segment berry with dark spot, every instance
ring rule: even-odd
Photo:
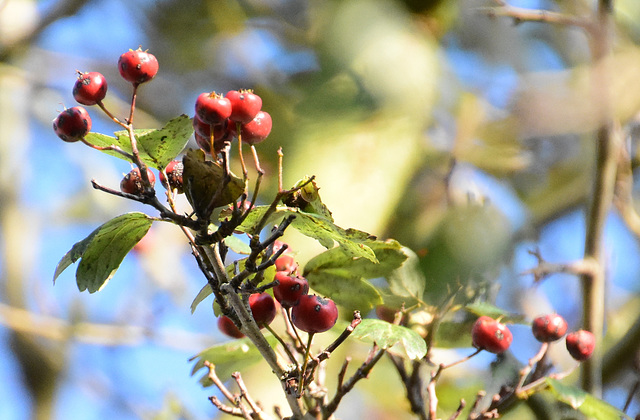
[[[139,48],[136,50],[130,50],[124,53],[119,57],[118,64],[118,68],[121,75],[124,79],[136,85],[149,81],[155,77],[159,69],[159,65],[156,57],[148,52]]]
[[[230,100],[222,95],[214,92],[208,93],[205,92],[199,95],[195,104],[195,109],[197,117],[204,123],[213,125],[222,123],[230,117],[232,109]]]
[[[163,185],[169,185],[170,190],[176,190],[179,194],[183,193],[183,174],[184,166],[182,160],[173,160],[166,166],[165,171],[167,176],[165,177],[162,171],[159,172],[159,176],[160,180]]]
[[[541,342],[550,342],[557,341],[565,335],[568,327],[567,323],[563,317],[557,314],[549,314],[535,318],[532,324],[532,333],[537,340]]]
[[[251,90],[243,89],[245,90],[231,90],[224,96],[230,101],[232,110],[229,118],[232,121],[242,123],[248,123],[253,120],[261,109],[262,105],[262,99]]]
[[[272,126],[272,120],[270,114],[263,111],[259,111],[254,118],[254,119],[247,123],[241,125],[242,142],[249,144],[257,144],[265,140],[271,132]]]
[[[293,323],[297,328],[308,333],[319,333],[324,332],[332,328],[336,323],[338,316],[338,310],[334,301],[328,298],[323,298],[316,295],[303,295],[295,306],[292,307],[291,316]]]
[[[101,101],[106,96],[107,90],[107,82],[105,77],[99,72],[90,72],[86,73],[78,72],[78,76],[73,89],[73,95],[76,101],[84,105],[94,105]]]
[[[266,325],[270,324],[276,316],[277,310],[275,302],[272,296],[265,292],[261,293],[255,293],[250,295],[248,301],[254,319],[260,328],[262,328]]]
[[[487,316],[480,316],[474,324],[472,330],[472,340],[474,347],[475,347],[481,350],[485,350],[491,353],[501,353],[507,350],[511,344],[513,339],[512,334],[508,328],[503,324]]]
[[[584,361],[590,358],[595,348],[595,337],[591,332],[584,330],[579,330],[568,334],[566,338],[566,347],[571,356],[578,361]]]
[[[127,174],[125,176],[120,183],[120,187],[121,191],[127,193],[137,195],[141,195],[144,193],[145,189],[142,181],[140,169],[136,167]],[[151,170],[147,166],[147,173],[151,187],[155,186],[155,176]]]
[[[277,271],[273,280],[279,281],[277,285],[273,287],[274,298],[285,308],[292,307],[298,304],[301,297],[308,294],[309,288],[308,282],[305,278],[294,275],[290,275],[288,272],[282,271]]]
[[[76,142],[84,138],[91,129],[92,123],[91,119],[85,108],[78,106],[76,107],[68,108],[61,112],[53,121],[53,128],[56,134],[65,142]]]

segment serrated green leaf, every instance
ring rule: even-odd
[[[207,361],[215,365],[216,373],[224,382],[233,372],[246,369],[249,365],[257,363],[262,360],[261,354],[248,338],[242,338],[225,343],[213,346],[201,352],[188,361],[197,360],[192,370],[191,375],[193,375],[204,367],[204,361]],[[271,335],[264,335],[267,341],[271,347],[275,347],[278,343],[277,339]],[[203,387],[207,387],[212,385],[211,380],[205,375],[199,380]]]
[[[365,313],[375,306],[383,303],[382,297],[376,288],[363,278],[351,275],[349,272],[342,269],[328,269],[326,270],[310,272],[306,277],[312,289],[322,295],[328,296],[338,304],[351,309],[357,309],[362,312]]]
[[[204,151],[199,150],[189,150],[183,159],[184,168],[183,175],[184,189],[186,197],[192,206],[197,215],[201,218],[208,218],[213,209],[227,205],[237,200],[244,191],[244,183],[241,178],[231,174],[231,178],[229,183],[219,196],[214,200],[215,195],[224,178],[224,170],[221,165],[216,162],[206,161]]]
[[[182,151],[187,143],[193,131],[190,117],[184,114],[171,120],[162,129],[139,129],[133,130],[137,140],[136,141],[141,160],[146,164],[157,169],[164,167]],[[128,153],[132,153],[132,149],[128,131],[119,131],[114,133],[115,137],[113,137],[98,133],[90,133],[84,138],[93,145],[104,147],[111,146],[117,146]],[[113,151],[105,150],[104,153],[126,160],[128,160],[123,155]]]
[[[402,248],[402,252],[406,259],[403,264],[387,276],[387,279],[391,293],[397,296],[421,299],[424,293],[426,281],[424,275],[420,269],[418,257],[413,251],[408,248]]]
[[[355,329],[351,335],[353,337],[364,341],[376,343],[380,348],[388,350],[395,353],[399,353],[403,356],[413,360],[418,360],[425,356],[427,351],[427,347],[423,338],[414,331],[406,327],[393,324],[381,320],[371,319],[364,319]]]
[[[205,299],[209,296],[213,294],[213,292],[210,285],[206,283],[196,296],[193,301],[190,307],[191,309],[191,314],[193,314],[198,305]]]
[[[81,241],[77,242],[63,257],[58,263],[55,271],[53,280],[54,284],[59,275],[67,268],[72,264],[82,257],[92,239],[99,231],[102,227],[97,227],[91,234]]]
[[[364,258],[353,258],[350,253],[346,252],[344,247],[335,247],[321,253],[314,257],[305,265],[304,274],[306,277],[309,273],[332,269],[342,269],[347,271],[353,276],[368,279],[388,276],[401,266],[408,256],[403,252],[402,247],[398,242],[393,240],[383,241],[365,240],[363,243],[373,251],[377,262]]]
[[[606,402],[596,398],[590,394],[579,388],[572,386],[566,385],[555,379],[549,378],[545,378],[551,392],[557,400],[562,402],[583,413],[591,419],[600,420],[618,420],[623,418],[628,419],[632,418]]]
[[[475,302],[466,305],[465,310],[479,316],[488,316],[495,319],[501,318],[502,322],[521,324],[526,324],[524,315],[511,313],[497,307],[487,302]]]
[[[251,253],[251,249],[248,243],[243,241],[238,237],[233,235],[226,238],[224,242],[232,251],[238,254],[248,255]]]
[[[350,258],[363,257],[373,262],[377,262],[374,251],[368,246],[367,242],[375,238],[365,232],[355,229],[343,229],[321,215],[303,212],[299,209],[279,205],[269,219],[267,223],[276,223],[288,216],[292,215],[296,216],[291,226],[303,234],[317,240],[327,249],[334,247],[336,242],[342,247],[345,254]],[[252,233],[270,206],[258,206],[253,208],[247,217],[236,230],[243,232]],[[228,217],[228,212],[223,211],[220,215],[220,221]]]
[[[84,240],[77,243],[72,248],[63,258],[58,265],[54,279],[71,263],[81,259],[76,272],[76,280],[80,291],[88,290],[91,294],[100,290],[113,275],[129,251],[145,236],[153,221],[146,214],[134,212],[119,216],[105,223],[98,228]]]

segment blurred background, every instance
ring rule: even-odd
[[[263,98],[263,108],[274,117],[271,137],[258,147],[263,166],[271,176],[277,171],[277,148],[283,147],[285,186],[307,175],[315,175],[323,199],[339,225],[398,240],[418,253],[430,303],[437,303],[456,282],[476,282],[478,294],[505,309],[532,317],[553,310],[566,317],[572,329],[580,328],[579,283],[573,275],[553,275],[537,286],[525,272],[538,262],[529,252],[538,249],[547,261],[564,262],[582,258],[584,238],[584,208],[590,193],[594,163],[594,120],[584,90],[591,59],[588,39],[580,29],[488,17],[480,8],[498,3],[487,0],[353,0],[349,1],[259,0],[184,1],[172,0],[0,0],[0,419],[210,419],[219,414],[206,398],[217,391],[200,387],[188,359],[210,345],[227,340],[218,331],[209,305],[202,305],[191,315],[189,305],[205,283],[178,228],[157,222],[103,291],[92,295],[78,292],[71,268],[51,284],[56,264],[72,245],[108,219],[128,211],[152,210],[91,189],[90,179],[115,188],[131,166],[78,144],[65,144],[54,135],[50,122],[66,107],[76,106],[71,92],[78,70],[103,72],[110,86],[105,105],[117,115],[126,115],[131,87],[119,77],[116,65],[119,54],[141,46],[157,56],[161,67],[157,78],[140,89],[136,121],[138,128],[157,128],[181,113],[191,114],[199,92],[251,88]],[[640,267],[638,236],[613,212],[607,223],[607,345],[618,342],[639,315]],[[640,3],[634,0],[616,0],[615,81],[612,85],[616,116],[623,124],[634,168],[640,105]],[[342,418],[411,419],[402,388],[389,363],[383,363],[345,399],[339,414]],[[453,371],[438,385],[445,418],[454,411],[462,395],[469,401],[485,384],[490,355],[482,355],[467,370]],[[605,399],[620,409],[637,376],[632,365],[635,351],[607,366]],[[512,0],[509,4],[585,16],[592,13],[593,1]],[[527,327],[514,327],[514,357],[524,363],[538,349]],[[270,408],[272,383],[263,379],[265,368],[245,373],[257,398]],[[292,233],[286,237],[302,265],[322,249],[318,245]],[[109,134],[119,128],[92,107],[93,131]],[[277,188],[274,176],[265,177],[263,201],[268,202]],[[511,418],[536,418],[526,410],[513,412]],[[555,360],[562,367],[573,363],[560,353]],[[347,349],[357,356],[366,354],[366,346]]]

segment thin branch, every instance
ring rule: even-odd
[[[506,3],[501,1],[499,6],[495,7],[482,7],[475,10],[492,18],[501,17],[505,17],[512,18],[517,25],[523,22],[536,22],[559,25],[567,27],[571,26],[580,28],[588,32],[593,32],[593,25],[591,20],[587,18],[574,16],[540,9],[530,9],[512,6]]]

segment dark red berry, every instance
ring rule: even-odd
[[[183,172],[184,168],[182,160],[175,160],[166,165],[165,171],[168,178],[165,178],[164,173],[160,170],[159,175],[160,180],[163,185],[167,185],[167,181],[171,190],[176,190],[179,194],[183,192]]]
[[[91,119],[85,108],[78,106],[63,110],[53,121],[53,128],[56,134],[65,142],[75,142],[84,138],[91,129],[92,123]]]
[[[217,323],[219,330],[228,336],[234,338],[240,338],[244,337],[244,335],[228,316],[223,315],[218,318]]]
[[[143,182],[142,182],[140,169],[136,167],[127,174],[125,176],[120,183],[120,187],[121,191],[127,193],[137,195],[143,194],[144,190]],[[152,188],[155,184],[155,176],[151,170],[147,166],[147,174]]]
[[[384,305],[378,305],[375,309],[376,316],[381,320],[391,323],[395,322],[396,315],[401,310]]]
[[[211,136],[211,130],[213,127],[213,133],[214,141],[222,140],[226,138],[231,139],[228,125],[228,120],[223,121],[222,123],[218,124],[211,125],[204,122],[196,115],[193,119],[193,125],[194,131],[204,138],[209,139]]]
[[[507,350],[511,344],[513,339],[512,334],[508,328],[503,324],[487,316],[481,316],[474,324],[472,330],[472,340],[474,347],[493,353],[501,353]]]
[[[76,101],[84,105],[94,105],[101,101],[106,96],[107,90],[107,82],[105,77],[99,72],[93,72],[83,73],[79,72],[77,81],[75,83],[73,90],[73,95]]]
[[[302,295],[297,305],[293,306],[291,311],[291,315],[293,323],[297,328],[308,333],[320,333],[329,330],[335,325],[338,317],[338,310],[334,302],[330,299],[320,297],[316,295]]]
[[[230,100],[222,95],[214,92],[208,93],[205,92],[199,95],[195,104],[195,109],[197,117],[204,123],[213,125],[223,123],[226,119],[230,117],[232,109]]]
[[[556,341],[563,337],[566,334],[568,326],[563,317],[557,314],[549,314],[535,318],[532,324],[532,331],[535,338],[541,342],[551,342]]]
[[[579,330],[568,334],[566,338],[566,346],[568,351],[573,358],[578,361],[584,361],[590,358],[595,348],[595,337],[591,332],[584,330]]]
[[[266,325],[270,324],[276,316],[277,310],[274,299],[268,293],[264,292],[262,293],[255,293],[249,296],[249,304],[254,319],[261,329]]]
[[[253,120],[261,109],[262,105],[262,99],[250,90],[233,90],[228,92],[225,96],[230,101],[232,109],[231,114],[229,118],[233,121],[243,123],[248,123]]]
[[[271,116],[266,112],[260,110],[251,122],[241,125],[242,142],[249,144],[257,144],[265,140],[271,132],[272,126],[272,121]]]
[[[211,138],[202,136],[196,132],[194,132],[194,136],[199,148],[208,154],[211,154],[210,139]],[[220,153],[229,142],[222,140],[214,140],[214,150],[213,152],[215,156]]]
[[[295,306],[299,302],[301,297],[308,294],[309,286],[308,282],[305,278],[290,274],[284,271],[277,271],[273,280],[278,280],[279,284],[273,287],[274,298],[285,308]]]
[[[288,254],[283,254],[275,260],[275,267],[277,272],[284,272],[287,274],[295,273],[298,269],[298,265],[293,256]]]
[[[146,82],[154,78],[158,71],[159,65],[155,56],[139,48],[136,50],[130,50],[119,57],[118,64],[118,68],[120,73],[124,79],[134,84],[138,84]]]

